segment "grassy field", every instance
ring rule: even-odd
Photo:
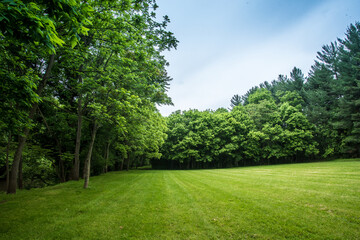
[[[91,178],[90,189],[82,190],[82,182],[70,182],[47,188],[20,191],[15,195],[0,194],[0,239],[254,239],[360,239],[360,159],[302,164],[252,167],[213,170],[169,171],[148,170],[110,173],[105,175]]]

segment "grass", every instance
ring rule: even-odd
[[[360,239],[360,159],[313,163],[210,170],[172,171],[139,170],[127,172],[116,172],[91,178],[90,189],[82,190],[82,182],[70,182],[42,189],[23,190],[14,195],[0,194],[0,239],[254,239]]]

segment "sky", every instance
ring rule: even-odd
[[[165,117],[177,110],[197,109],[202,110],[210,109],[215,110],[220,107],[229,108],[231,98],[236,94],[243,95],[252,87],[256,86],[265,81],[271,81],[277,78],[279,74],[288,75],[295,66],[301,69],[306,76],[317,55],[323,45],[329,44],[339,38],[343,38],[347,28],[350,24],[360,20],[360,0],[214,0],[156,0],[159,7],[157,13],[158,17],[168,15],[171,21],[167,29],[172,32],[179,41],[178,47],[164,54],[170,65],[167,69],[169,75],[172,79],[168,93],[175,106],[159,106],[160,113]]]

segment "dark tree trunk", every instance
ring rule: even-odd
[[[58,149],[59,153],[59,174],[60,182],[65,182],[66,178],[65,177],[65,170],[64,163],[62,158],[62,154],[61,145],[60,141],[57,140]]]
[[[94,142],[96,137],[96,133],[98,128],[96,121],[94,121],[93,126],[92,134],[88,152],[87,156],[85,160],[84,173],[84,188],[88,188],[90,173],[90,168],[92,153]]]
[[[21,157],[19,166],[19,170],[18,183],[18,187],[19,189],[23,189],[23,179],[22,168],[23,158]]]
[[[105,157],[105,162],[104,173],[107,173],[108,171],[108,163],[109,153],[110,145],[110,141],[109,141],[106,146]]]
[[[39,107],[38,108],[39,112],[48,130],[50,135],[55,139],[57,148],[58,148],[58,166],[56,166],[57,172],[60,182],[65,182],[66,178],[65,176],[65,172],[64,163],[62,157],[62,149],[61,140],[51,131],[50,127],[47,122],[46,119],[43,114]]]
[[[130,154],[128,154],[126,168],[127,166],[126,171],[129,171],[130,159]]]
[[[120,166],[120,171],[123,171],[124,162],[124,158],[122,158],[121,167]]]
[[[22,152],[26,142],[26,137],[20,136],[19,135],[18,146],[14,156],[14,160],[12,165],[11,172],[8,185],[7,192],[8,194],[12,193],[16,193],[17,184],[19,169],[19,167],[21,159]],[[29,132],[29,130],[27,127],[24,132],[25,135],[27,136]]]
[[[8,142],[6,150],[6,189],[8,189],[9,183],[10,174],[9,165],[9,155],[10,147],[12,139],[12,137],[11,132],[8,137]]]
[[[78,108],[77,112],[78,116],[77,123],[77,129],[76,138],[75,149],[73,167],[71,173],[72,171],[72,174],[71,179],[74,180],[78,181],[79,180],[80,164],[79,156],[80,154],[81,136],[82,126],[82,98],[81,94],[80,94],[78,102]],[[80,77],[80,82],[82,82],[82,80]]]
[[[29,134],[29,128],[25,128],[22,136],[19,136],[18,146],[14,156],[13,165],[12,163],[11,173],[8,186],[7,193],[16,193],[16,188],[19,169],[20,159],[21,161],[22,152],[26,142],[28,134]],[[47,81],[50,76],[51,71],[55,61],[55,56],[51,55],[46,71],[42,79],[42,83],[39,85],[37,93],[40,96],[47,83]],[[38,107],[38,103],[34,103],[29,113],[29,119],[32,120]]]

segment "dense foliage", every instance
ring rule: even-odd
[[[354,157],[360,157],[360,22],[348,27],[345,38],[325,46],[318,52],[317,59],[312,67],[308,77],[305,77],[301,70],[295,67],[291,72],[289,77],[282,75],[272,82],[265,82],[251,89],[243,96],[234,95],[231,100],[231,110],[221,109],[214,111],[209,110],[200,112],[196,110],[178,111],[167,117],[168,137],[162,149],[163,157],[159,160],[154,160],[152,165],[156,168],[180,169],[229,167],[242,165],[267,164],[286,162],[296,162],[321,158],[328,158],[337,156]]]
[[[255,86],[242,96],[236,94],[231,100],[231,109],[178,111],[165,118],[161,116],[155,106],[172,102],[166,93],[171,79],[166,72],[167,62],[162,52],[176,48],[178,42],[171,32],[166,30],[169,19],[166,15],[161,22],[156,14],[157,5],[155,0],[92,0],[84,2],[79,0],[24,1],[10,0],[0,0],[0,179],[6,179],[7,193],[15,193],[17,188],[39,187],[70,180],[84,179],[84,187],[88,188],[89,176],[113,170],[120,170],[151,164],[155,168],[181,169],[202,168],[213,168],[301,161],[318,158],[328,158],[336,156],[360,157],[360,23],[350,25],[344,38],[322,48],[307,78],[299,68],[294,68],[289,77],[282,75],[276,80]]]
[[[150,158],[160,158],[159,149],[165,138],[165,122],[156,108],[156,104],[171,104],[171,99],[165,94],[170,80],[165,68],[168,64],[161,52],[177,47],[177,39],[166,29],[169,19],[166,15],[163,20],[159,22],[155,12],[158,7],[155,0],[115,0],[101,1],[97,0],[85,1],[74,0],[28,1],[17,1],[1,0],[0,5],[0,148],[0,176],[7,176],[7,193],[14,193],[17,187],[35,187],[85,177],[84,187],[87,187],[90,174],[98,174],[111,170],[119,170],[125,167],[148,164]]]

